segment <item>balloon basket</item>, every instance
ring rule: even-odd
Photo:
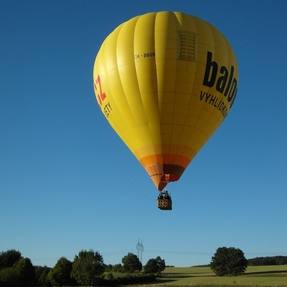
[[[162,210],[172,210],[172,201],[171,197],[168,193],[167,191],[163,191],[162,193],[161,191],[157,199],[157,207]]]

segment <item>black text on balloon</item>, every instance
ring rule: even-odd
[[[213,61],[213,56],[212,52],[208,51],[207,54],[205,73],[204,75],[203,84],[208,87],[212,87],[215,85],[216,90],[224,95],[231,104],[232,105],[236,96],[237,88],[237,80],[234,76],[234,67],[235,66],[231,65],[230,70],[222,64],[219,70],[219,65],[214,59]]]

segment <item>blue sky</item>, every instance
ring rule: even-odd
[[[208,263],[216,248],[223,246],[240,247],[248,257],[271,255],[287,255],[287,178],[286,174],[287,120],[286,74],[287,58],[286,17],[287,5],[286,1],[127,1],[14,1],[2,0],[0,7],[0,250],[17,249],[37,264],[52,266],[61,255],[71,259],[82,249],[96,249],[103,255],[105,263],[119,263],[128,252],[134,252],[138,237],[142,240],[145,248],[143,260],[159,255],[169,264],[184,266]],[[104,38],[120,23],[142,13],[161,10],[175,10],[198,16],[212,23],[229,39],[238,58],[240,83],[236,101],[231,112],[216,133],[202,149],[185,172],[180,181],[169,186],[175,205],[173,212],[162,212],[155,207],[157,192],[143,169],[106,122],[98,107],[93,93],[92,72],[94,58]]]

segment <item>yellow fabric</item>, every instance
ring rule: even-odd
[[[157,171],[161,177],[165,172],[161,166],[165,164],[180,165],[183,170],[224,119],[230,110],[235,98],[238,84],[238,70],[235,56],[228,42],[221,33],[208,23],[198,18],[178,12],[157,12],[135,17],[116,28],[104,41],[96,57],[93,74],[95,91],[99,105],[107,120],[151,176],[150,170],[154,170],[151,166],[158,166]],[[153,179],[157,188],[159,181]],[[166,184],[171,180],[166,179]]]

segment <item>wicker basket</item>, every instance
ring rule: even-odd
[[[157,201],[157,205],[159,209],[164,210],[172,210],[172,200],[170,196],[166,193],[163,193],[159,195]]]

